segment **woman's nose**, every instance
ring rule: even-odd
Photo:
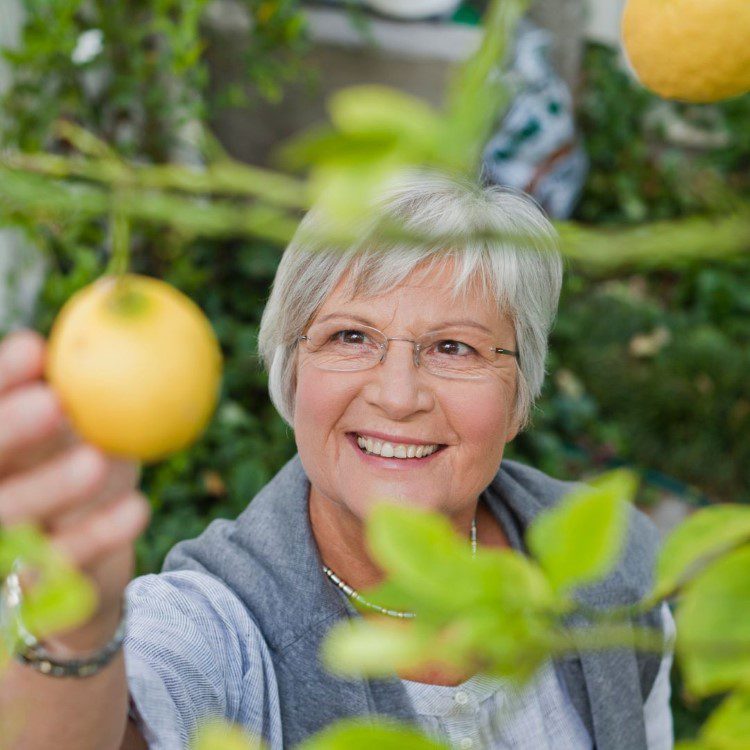
[[[404,419],[413,413],[431,410],[433,403],[432,393],[425,382],[423,371],[414,364],[414,344],[406,341],[390,341],[385,357],[371,372],[372,376],[366,388],[366,396],[369,402],[379,406],[391,419]]]

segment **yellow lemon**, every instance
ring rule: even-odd
[[[628,0],[623,16],[622,31],[624,46],[630,62],[644,85],[664,98],[696,103],[714,102],[750,91],[750,0]]]
[[[221,379],[221,351],[209,322],[196,304],[169,284],[151,277],[127,274],[120,277],[105,276],[73,295],[60,312],[50,333],[46,364],[46,378],[61,400],[64,409],[74,428],[84,439],[111,454],[147,461],[160,459],[191,444],[204,430],[215,408]]]

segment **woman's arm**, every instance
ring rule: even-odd
[[[111,750],[145,748],[145,744],[139,745],[130,740],[123,745],[127,719],[128,697],[123,657],[121,653],[97,675],[81,679],[49,677],[13,661],[6,666],[0,685],[0,747],[10,750],[27,750],[56,748],[56,750]],[[115,621],[108,630],[81,632],[67,644],[83,652],[95,650],[110,638],[117,626]],[[60,657],[67,655],[58,650]]]
[[[239,724],[251,734],[264,737],[272,750],[282,747],[278,694],[274,668],[269,650],[255,622],[238,597],[219,579],[201,572],[182,570],[136,578],[128,588],[129,625],[125,643],[125,662],[131,701],[131,717],[152,750],[171,750],[188,745],[194,732],[203,722],[217,718]]]
[[[67,423],[59,400],[43,379],[46,348],[43,338],[30,331],[20,331],[0,340],[0,526],[6,529],[29,522],[44,530],[48,541],[89,577],[97,590],[99,607],[90,621],[73,631],[47,639],[43,646],[56,657],[66,660],[94,653],[110,641],[119,623],[123,592],[134,571],[134,541],[146,525],[149,513],[147,500],[136,491],[140,472],[137,464],[107,456],[97,449],[82,443]],[[127,712],[127,689],[123,657],[119,655],[98,674],[85,678],[59,678],[41,674],[11,659],[0,675],[0,746],[5,750],[119,750],[125,732]]]

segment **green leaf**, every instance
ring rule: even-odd
[[[24,594],[20,613],[24,624],[30,632],[40,639],[47,635],[69,629],[89,619],[96,609],[97,599],[96,591],[88,579],[72,568],[66,565],[62,565],[53,572],[49,571]]]
[[[31,573],[34,582],[25,589],[19,614],[24,626],[38,638],[73,627],[87,620],[95,610],[97,598],[95,589],[88,579],[70,565],[48,542],[45,536],[37,529],[29,525],[21,525],[8,529],[0,529],[0,574],[3,578],[11,572],[16,563],[20,563]],[[7,624],[14,632],[4,634],[6,638],[16,639],[15,622]]]
[[[32,564],[40,564],[45,560],[48,554],[48,548],[44,536],[34,527],[30,525],[20,525],[7,529],[0,529],[0,574],[3,578],[11,572],[15,561],[22,560]]]
[[[518,552],[511,550],[479,550],[474,559],[467,541],[459,536],[444,516],[382,502],[373,511],[367,523],[367,536],[370,549],[376,560],[390,575],[397,589],[400,605],[392,604],[388,606],[402,607],[408,596],[412,603],[410,608],[422,613],[421,606],[428,612],[463,613],[479,605],[496,604],[499,613],[507,615],[520,609],[554,608],[555,600],[546,579],[536,564]]]
[[[372,511],[367,524],[367,538],[371,552],[380,565],[393,576],[398,584],[408,591],[415,592],[433,600],[437,606],[454,607],[466,604],[471,600],[470,583],[466,576],[471,564],[471,553],[468,541],[460,539],[449,522],[444,516],[388,503],[379,503]]]
[[[717,555],[741,543],[750,539],[750,508],[746,506],[728,504],[709,508],[698,511],[681,524],[668,536],[663,545],[656,566],[654,591],[649,598],[656,600],[662,599],[671,593],[700,567]]]
[[[750,644],[750,547],[743,547],[716,560],[687,585],[676,612],[677,634],[677,652],[680,658],[686,685],[691,693],[700,697],[739,687],[750,688],[750,661],[747,657]]]
[[[393,88],[377,85],[362,85],[343,89],[330,96],[328,107],[333,124],[341,132],[351,136],[384,137],[395,138],[404,147],[414,148],[419,153],[429,152],[433,149],[440,126],[440,119],[437,112],[423,100]]]
[[[704,725],[700,734],[700,739],[709,747],[721,750],[747,750],[750,733],[750,692],[738,692],[727,697],[708,719]]]
[[[266,746],[258,739],[252,737],[241,727],[220,721],[210,721],[199,727],[193,736],[189,746],[191,750],[252,750],[259,750]]]
[[[536,610],[558,611],[564,603],[557,599],[542,569],[532,560],[519,551],[508,549],[483,549],[478,551],[467,573],[471,575],[472,586],[476,586],[476,604],[495,604],[501,611],[510,615],[519,610],[531,611]]]
[[[553,588],[562,591],[598,580],[606,576],[616,563],[624,546],[628,516],[628,501],[633,497],[637,483],[635,474],[621,470],[601,476],[596,482],[575,491],[562,500],[558,506],[536,518],[526,535],[529,548],[544,570]]]
[[[370,721],[357,719],[341,721],[330,727],[298,746],[298,750],[371,750],[447,750],[448,746],[433,740],[408,725],[401,725],[386,720]]]
[[[500,609],[486,608],[469,614],[451,630],[453,660],[459,664],[480,663],[482,672],[498,675],[519,682],[524,682],[532,677],[541,664],[551,655],[554,638],[553,631],[548,621],[541,617],[517,615],[508,616]]]
[[[412,623],[394,622],[371,622],[360,618],[340,623],[333,627],[325,640],[321,653],[321,660],[331,672],[344,675],[363,675],[380,677],[394,674],[398,670],[416,666],[430,656],[431,632]]]

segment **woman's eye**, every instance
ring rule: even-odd
[[[468,356],[476,351],[471,346],[462,342],[453,340],[444,340],[439,342],[435,345],[437,353],[442,354],[456,356]]]
[[[347,330],[343,330],[336,333],[331,339],[339,343],[347,344],[360,345],[367,342],[367,336],[364,332],[352,329]]]

